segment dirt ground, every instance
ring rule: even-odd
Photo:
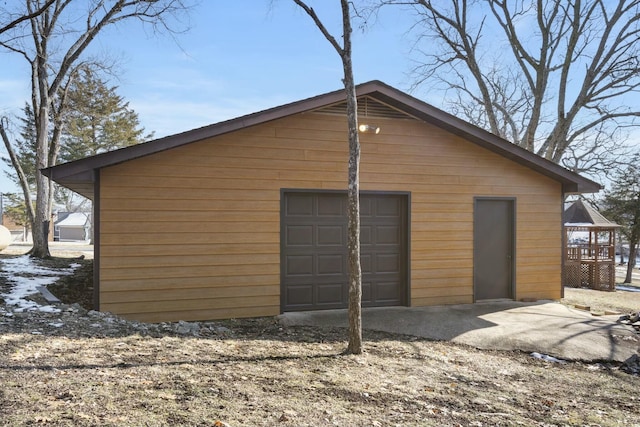
[[[76,275],[68,276],[49,289],[69,299],[59,313],[15,312],[0,302],[0,426],[50,425],[61,426],[396,426],[640,426],[639,376],[626,373],[617,364],[550,363],[521,353],[481,351],[444,342],[431,342],[411,337],[364,331],[366,353],[359,356],[343,356],[346,332],[341,329],[317,329],[281,326],[274,318],[247,319],[215,322],[143,324],[92,311],[72,302],[91,287],[91,261],[84,260]],[[569,291],[566,300],[584,298],[594,302],[593,291],[577,292]],[[71,261],[58,259],[47,263],[58,268],[68,267]],[[618,301],[597,304],[618,306]]]

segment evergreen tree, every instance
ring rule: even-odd
[[[68,96],[68,104],[63,119],[63,130],[61,142],[60,160],[66,162],[136,144],[151,138],[152,134],[144,135],[144,128],[141,128],[138,115],[121,96],[116,93],[117,87],[111,87],[93,71],[89,68],[85,68],[70,86]]]
[[[621,233],[628,241],[630,250],[626,277],[625,278],[625,283],[631,283],[633,269],[636,263],[636,259],[640,237],[640,154],[637,154],[626,170],[618,174],[611,189],[607,191],[604,198],[601,203],[601,209],[603,214],[621,225]]]

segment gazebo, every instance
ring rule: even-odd
[[[615,232],[620,226],[608,220],[593,208],[578,200],[565,210],[563,217],[564,227],[565,255],[563,271],[563,281],[565,286],[574,287],[588,287],[596,290],[615,291]]]

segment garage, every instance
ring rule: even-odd
[[[306,191],[292,190],[282,192],[281,202],[281,311],[295,311],[346,308],[348,297],[347,200],[346,191]],[[408,246],[408,193],[387,193],[369,192],[361,194],[361,262],[363,275],[362,286],[362,305],[366,307],[381,306],[406,305],[408,300],[408,266],[407,262]]]
[[[345,307],[347,303],[346,186],[348,148],[345,91],[341,89],[163,138],[46,169],[44,173],[54,181],[94,200],[95,233],[94,308],[144,322],[195,321],[270,316],[286,311]],[[505,298],[560,299],[562,295],[562,202],[568,194],[598,192],[600,185],[381,82],[375,81],[356,86],[359,122],[378,126],[380,133],[361,133],[362,253],[364,306],[401,305],[417,307],[450,304],[469,304],[481,299]],[[501,246],[488,250],[477,242],[491,242],[499,231]],[[496,223],[504,227],[494,230],[486,227],[495,221],[494,209],[508,215]],[[501,269],[481,270],[500,258]]]

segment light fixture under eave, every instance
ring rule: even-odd
[[[370,133],[379,134],[380,130],[381,130],[380,127],[372,125],[366,124],[360,124],[358,128],[360,132],[366,133]]]

